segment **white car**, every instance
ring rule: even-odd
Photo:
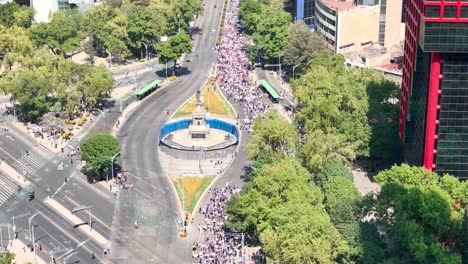
[[[180,68],[182,66],[182,62],[176,62],[175,67],[176,68]]]

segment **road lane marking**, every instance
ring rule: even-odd
[[[5,137],[12,141],[16,141],[10,136],[8,135]]]

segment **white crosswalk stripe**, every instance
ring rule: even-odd
[[[10,179],[5,175],[1,173],[0,174],[0,206],[4,203],[10,198],[12,194],[16,193],[18,190],[18,185]]]
[[[33,175],[40,169],[50,160],[54,157],[54,154],[48,149],[44,146],[41,145],[37,145],[32,148],[20,158],[16,160],[12,167],[16,168],[21,174],[26,174],[30,176]]]

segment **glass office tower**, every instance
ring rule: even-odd
[[[310,28],[315,28],[315,0],[295,0],[295,6],[296,22],[298,21],[302,21]]]
[[[468,0],[413,0],[406,2],[406,23],[404,61],[399,128],[400,137],[405,143],[404,157],[407,163],[414,165],[422,165],[429,170],[451,174],[462,179],[468,179]]]

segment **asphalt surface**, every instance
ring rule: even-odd
[[[166,109],[172,112],[199,89],[206,80],[211,66],[216,60],[216,53],[213,49],[216,39],[223,0],[206,0],[204,16],[198,18],[196,25],[201,29],[201,33],[193,37],[194,41],[194,46],[191,57],[191,62],[185,62],[179,71],[182,75],[178,81],[166,88],[151,94],[133,113],[121,128],[118,138],[121,142],[123,168],[129,179],[134,185],[134,189],[120,192],[116,205],[114,220],[112,226],[112,253],[108,258],[111,263],[191,263],[191,245],[188,241],[179,238],[179,224],[182,219],[177,200],[177,195],[173,190],[172,184],[159,165],[157,149],[158,143],[158,131],[168,119]],[[133,222],[139,220],[139,227],[135,230]],[[165,77],[165,69],[156,73]]]
[[[8,225],[13,225],[12,217],[16,216],[15,225],[19,239],[28,244],[30,239],[29,235],[27,218],[31,216],[30,212],[41,212],[32,222],[35,226],[35,240],[43,249],[37,253],[40,257],[47,261],[51,259],[49,255],[52,251],[69,249],[88,239],[87,234],[78,229],[63,215],[45,203],[49,196],[58,191],[54,198],[68,210],[81,205],[92,205],[93,228],[108,240],[110,236],[110,224],[112,220],[115,198],[101,186],[90,185],[80,171],[80,164],[79,157],[75,156],[72,163],[67,155],[68,151],[77,146],[78,140],[71,142],[64,153],[55,154],[13,126],[7,124],[15,118],[6,118],[4,125],[9,125],[10,131],[0,134],[0,155],[2,162],[6,162],[16,170],[19,178],[25,175],[31,182],[19,192],[17,184],[4,174],[0,174],[0,224],[4,225],[1,230],[5,244],[8,236]],[[78,254],[74,255],[72,260],[84,263],[99,263],[102,256],[103,246],[91,239],[77,250]],[[83,139],[90,129],[83,129],[77,135]],[[76,214],[85,223],[89,222],[86,214]],[[30,201],[28,195],[30,191],[35,191],[35,199]],[[95,259],[91,261],[91,253],[96,255]],[[68,250],[54,256],[59,257]],[[58,263],[63,260],[56,258]],[[99,122],[100,118],[95,121]]]

